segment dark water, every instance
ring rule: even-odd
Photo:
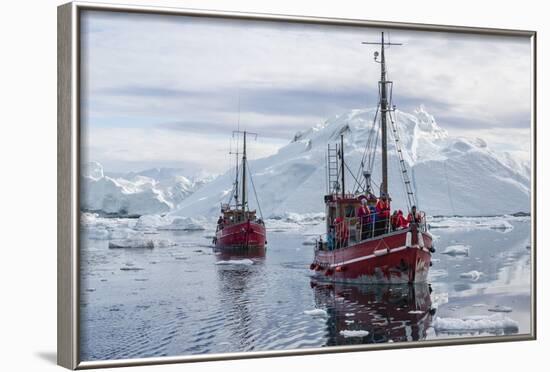
[[[215,255],[210,246],[210,232],[147,232],[153,239],[164,239],[176,244],[162,248],[108,249],[108,240],[93,240],[83,233],[81,283],[81,360],[95,360],[250,351],[309,348],[348,344],[410,341],[439,338],[514,333],[528,333],[530,328],[530,260],[529,239],[530,219],[508,220],[514,226],[511,231],[480,229],[461,230],[445,228],[431,231],[437,235],[435,261],[431,271],[430,285],[400,286],[346,286],[312,282],[308,268],[312,258],[312,247],[302,244],[308,238],[302,230],[268,231],[269,243],[266,258],[251,258],[231,264],[218,264],[228,258]],[[461,319],[472,315],[506,317],[517,324],[515,328],[492,326],[461,329],[460,325],[445,329],[435,326],[436,318]],[[445,247],[457,244],[470,245],[469,257],[441,254]],[[109,230],[116,230],[125,225],[132,226],[132,221],[109,221]],[[310,314],[313,309],[323,309],[324,313]],[[478,272],[468,276],[463,275],[474,270]]]

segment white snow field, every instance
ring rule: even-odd
[[[98,212],[114,216],[140,216],[146,214],[159,214],[167,212],[173,209],[182,201],[205,183],[209,181],[210,177],[195,180],[191,180],[180,174],[182,170],[164,168],[152,169],[137,173],[133,172],[122,174],[106,174],[100,164],[96,162],[91,162],[82,166],[82,173],[81,177],[82,189],[81,209],[85,211]]]
[[[458,215],[481,216],[509,214],[522,211],[530,213],[530,176],[529,164],[515,159],[512,154],[492,151],[485,140],[477,138],[452,137],[436,123],[433,117],[420,107],[414,113],[396,112],[396,119],[404,155],[417,195],[419,208],[432,215]],[[376,109],[359,109],[337,116],[304,132],[297,133],[292,141],[272,156],[251,161],[250,166],[264,218],[287,216],[291,213],[301,214],[322,212],[326,181],[325,155],[328,143],[337,143],[343,132],[346,154],[346,161],[354,172],[358,169]],[[232,169],[208,183],[183,200],[172,214],[179,216],[214,216],[219,213],[220,203],[228,202],[234,175]],[[393,141],[390,137],[389,177],[392,208],[406,209],[405,195]],[[380,182],[380,156],[376,156],[373,180],[376,185]],[[346,190],[354,184],[353,177],[348,177]],[[251,194],[250,205],[255,208],[255,200]],[[508,228],[506,224],[486,228]]]

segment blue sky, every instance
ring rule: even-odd
[[[373,47],[362,45],[361,41],[378,41],[381,29],[374,29],[156,15],[97,12],[85,12],[82,21],[82,120],[84,161],[99,161],[109,171],[126,171],[157,167],[184,167],[191,173],[202,171],[215,173],[224,171],[229,165],[228,151],[231,132],[238,126],[261,134],[252,147],[252,157],[261,157],[271,154],[290,141],[294,134],[351,109],[375,106],[380,67],[372,61]],[[412,111],[422,104],[451,135],[478,136],[486,139],[495,150],[506,149],[527,157],[529,149],[530,105],[530,44],[527,38],[486,36],[386,30],[393,41],[405,44],[388,50],[389,78],[394,81],[394,101],[403,111]]]

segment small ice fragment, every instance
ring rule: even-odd
[[[425,313],[425,311],[419,310],[412,310],[407,313],[412,314],[421,314]]]
[[[437,317],[433,323],[434,329],[441,331],[493,331],[508,330],[518,332],[519,326],[517,322],[509,318],[502,316],[502,314],[494,314],[489,316],[471,316],[460,319],[461,318],[443,318]]]
[[[254,263],[255,262],[249,259],[241,259],[239,260],[233,260],[219,261],[214,264],[218,265],[253,265]]]
[[[364,330],[342,330],[341,332],[340,330],[340,335],[344,336],[345,338],[352,337],[364,337],[368,335],[369,333],[368,331]]]
[[[317,316],[322,317],[320,316],[324,317],[328,315],[326,311],[322,309],[314,309],[310,310],[306,310],[303,312],[304,314],[316,317]]]
[[[508,313],[513,311],[512,308],[505,306],[495,305],[494,307],[487,309],[487,310],[491,312],[495,312]]]
[[[355,313],[345,313],[346,318],[347,317],[350,317],[355,316]]]
[[[475,307],[485,307],[489,305],[482,303],[481,303],[477,303],[470,306]]]
[[[468,272],[460,274],[460,278],[469,279],[473,281],[476,281],[480,279],[480,278],[485,274],[476,270],[473,270]]]
[[[451,256],[468,256],[469,254],[469,246],[458,244],[460,245],[455,245],[449,246],[441,253]]]

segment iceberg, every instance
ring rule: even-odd
[[[404,160],[407,164],[416,193],[419,208],[433,215],[464,215],[473,216],[510,214],[521,211],[530,213],[530,171],[527,164],[513,161],[513,155],[494,152],[485,140],[477,138],[453,137],[438,125],[433,117],[422,106],[412,113],[395,111],[396,122],[399,128]],[[305,223],[303,216],[314,216],[324,211],[323,197],[326,187],[325,155],[327,144],[336,142],[343,132],[346,151],[346,160],[352,170],[358,169],[376,109],[356,109],[339,115],[295,135],[291,142],[279,149],[276,154],[249,162],[249,166],[264,215],[271,220],[289,219],[296,223]],[[185,217],[207,216],[213,217],[219,214],[220,203],[228,203],[227,185],[231,184],[234,176],[232,169],[203,186],[181,202],[170,215]],[[394,145],[390,137],[389,173],[391,202],[397,208],[405,208],[406,200]],[[376,156],[375,172],[380,169],[380,156]],[[257,208],[255,201],[250,199],[251,208]],[[354,180],[349,177],[347,185],[353,185]],[[375,184],[379,177],[376,172],[374,176]]]
[[[181,170],[157,169],[149,170],[138,173],[133,172],[120,174],[105,172],[100,164],[96,162],[90,162],[82,165],[81,182],[82,187],[81,200],[81,210],[96,212],[109,216],[135,217],[147,214],[161,214],[171,211],[182,201],[211,179],[210,177],[193,181],[180,174]]]

